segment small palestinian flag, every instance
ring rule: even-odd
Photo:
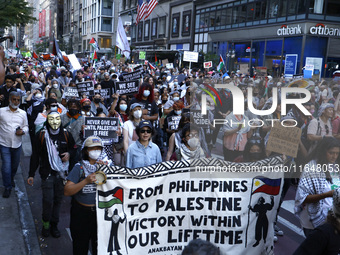
[[[149,68],[152,70],[156,69],[155,65],[154,67],[150,62],[148,62]]]
[[[120,187],[115,187],[114,189],[107,191],[102,191],[98,190],[98,208],[102,209],[105,208],[109,208],[116,204],[123,204],[123,189]]]
[[[98,59],[96,51],[94,51],[93,57],[93,61],[98,61]]]
[[[224,61],[221,55],[220,54],[219,63],[217,67],[217,71],[219,72],[222,71],[225,65]]]
[[[100,50],[100,49],[96,40],[94,40],[96,39],[92,37],[89,43],[95,50]]]

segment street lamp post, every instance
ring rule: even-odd
[[[70,48],[69,46],[70,50],[70,54],[74,53],[73,52],[73,32],[70,32]]]

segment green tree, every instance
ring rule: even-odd
[[[18,24],[24,25],[37,21],[35,20],[37,19],[32,16],[34,8],[29,6],[28,4],[29,3],[24,0],[0,0],[0,28],[3,28],[11,26],[20,25]]]

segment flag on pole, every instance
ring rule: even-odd
[[[138,25],[138,24],[143,18],[146,13],[146,7],[147,7],[143,0],[138,0],[137,13],[136,21],[136,25]]]
[[[20,54],[20,49],[17,41],[16,44],[17,55]]]
[[[33,58],[38,59],[39,58],[37,54],[33,51]]]
[[[100,49],[96,40],[94,40],[96,39],[92,37],[89,43],[95,50],[100,50]]]
[[[217,71],[219,72],[222,71],[225,65],[224,61],[221,55],[220,56],[219,63],[217,67]]]
[[[157,67],[158,63],[157,57],[155,52],[155,64]]]
[[[152,70],[156,69],[155,65],[154,67],[150,62],[148,62],[149,68]]]
[[[129,42],[128,42],[125,30],[123,26],[121,18],[119,17],[118,21],[118,25],[116,37],[116,45],[122,52],[127,59],[129,58],[130,54],[130,49]]]
[[[149,17],[152,12],[158,3],[158,1],[156,0],[147,0],[146,7],[146,13],[144,19],[144,20]]]
[[[98,61],[98,59],[96,51],[94,51],[93,57],[93,61]]]
[[[54,32],[53,35],[54,41],[52,53],[56,56],[57,56],[60,61],[64,64],[66,65],[65,61],[63,57],[63,55],[59,47],[57,40],[54,35]]]

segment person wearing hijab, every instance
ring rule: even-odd
[[[96,207],[96,179],[95,174],[97,167],[97,163],[101,164],[105,163],[101,159],[103,148],[103,144],[101,138],[94,136],[89,136],[84,142],[81,149],[81,161],[75,165],[67,178],[67,182],[64,189],[64,196],[72,196],[70,219],[70,229],[73,242],[73,254],[88,254],[89,246],[91,241],[92,253],[93,255],[97,255],[97,230]]]
[[[42,234],[44,237],[48,237],[51,231],[52,236],[56,238],[60,237],[60,232],[57,227],[59,220],[59,213],[63,195],[64,180],[66,179],[66,176],[69,169],[69,159],[75,155],[75,142],[71,134],[61,127],[61,118],[59,112],[52,111],[47,116],[47,120],[46,127],[37,133],[35,150],[33,151],[27,183],[32,186],[34,182],[35,173],[39,165],[40,165],[39,173],[42,180],[41,182],[42,192],[42,223],[43,221]]]

